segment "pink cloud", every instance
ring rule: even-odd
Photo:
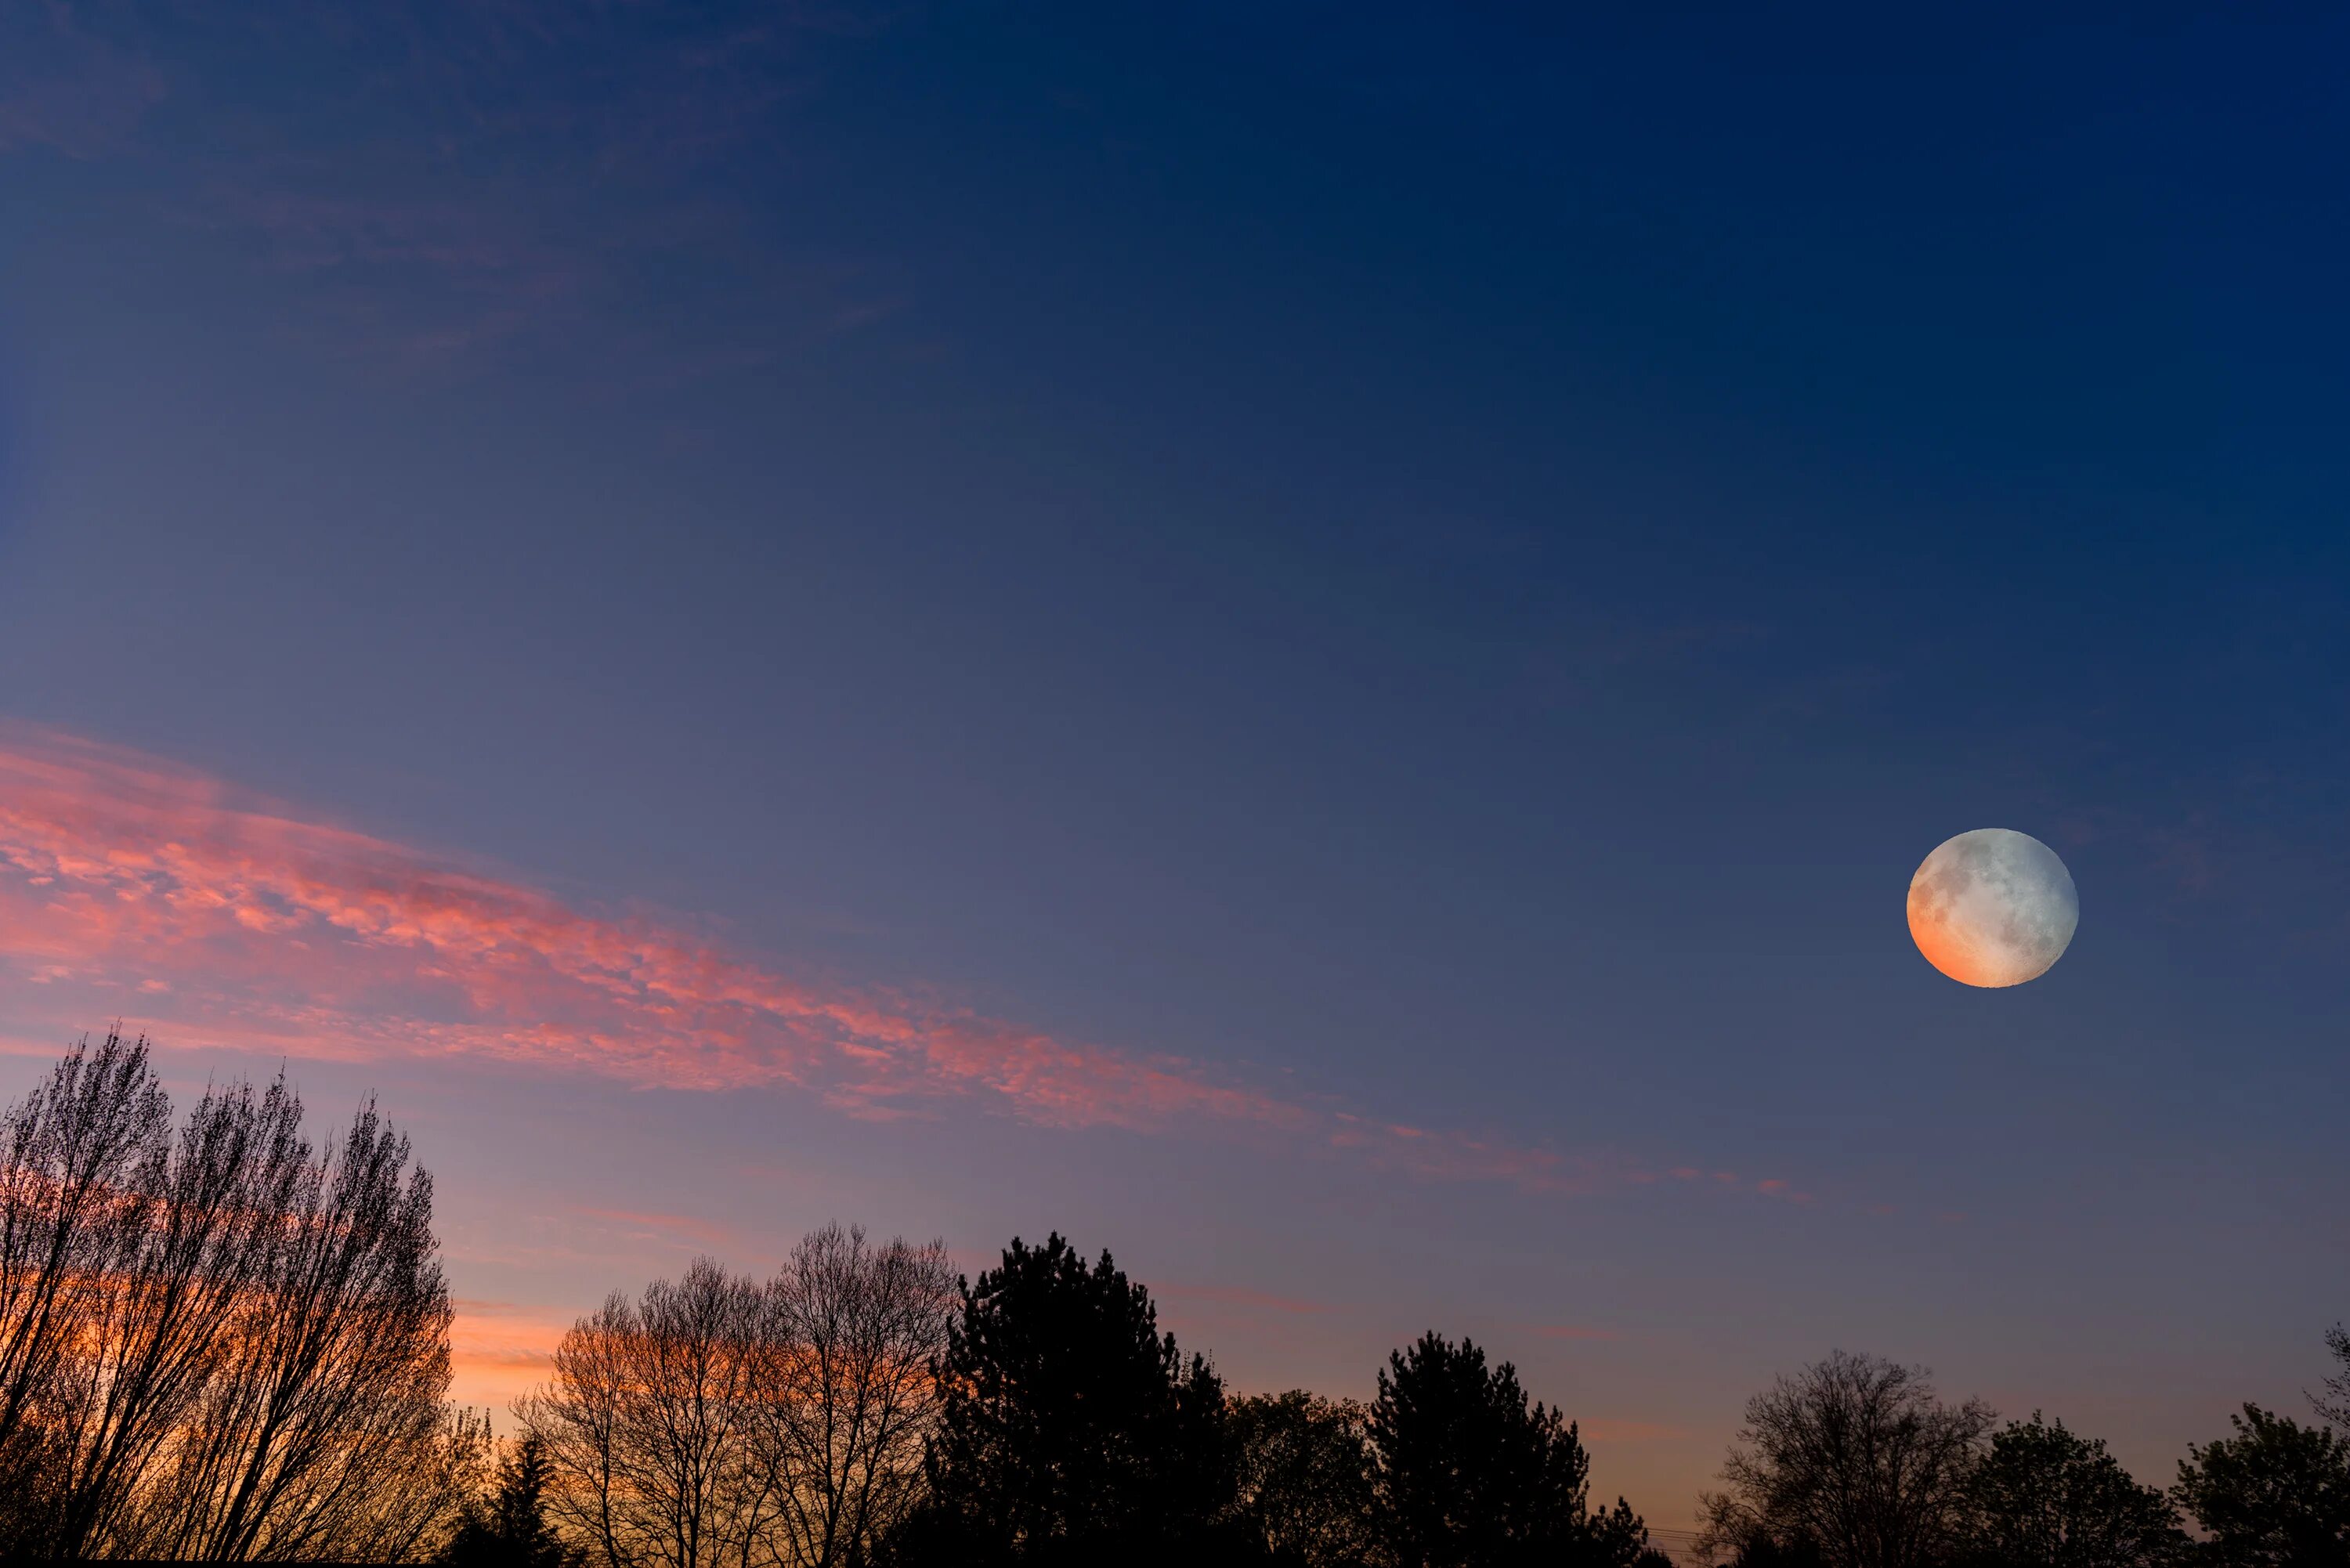
[[[402,846],[237,799],[220,783],[65,737],[39,734],[0,748],[0,961],[54,980],[109,981],[176,1000],[155,1022],[237,1035],[298,1054],[464,1055],[583,1070],[645,1085],[712,1090],[777,1084],[806,1085],[849,1109],[972,1094],[996,1098],[1040,1122],[1139,1127],[1186,1115],[1295,1127],[1305,1113],[1243,1085],[1213,1080],[1191,1064],[1070,1044],[968,1012],[885,992],[813,989],[659,926],[587,916],[535,889],[440,864]]]
[[[1657,1179],[1628,1161],[1386,1121],[1313,1097],[1274,1093],[1196,1060],[1073,1043],[908,992],[800,981],[658,922],[586,913],[545,892],[250,797],[220,782],[154,759],[50,732],[0,727],[0,973],[57,986],[56,1007],[100,1008],[180,1047],[222,1047],[309,1058],[452,1057],[601,1075],[635,1085],[706,1091],[787,1086],[857,1116],[926,1116],[973,1102],[1040,1124],[1152,1130],[1187,1123],[1351,1157],[1429,1179],[1492,1181],[1536,1193],[1574,1194]],[[5,1020],[19,1042],[36,1022],[74,1033],[93,1020],[62,1013]]]

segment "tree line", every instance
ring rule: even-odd
[[[1299,1391],[1241,1397],[1160,1327],[1148,1289],[1058,1236],[1013,1244],[974,1282],[957,1277],[940,1242],[879,1241],[836,1224],[812,1233],[764,1280],[704,1260],[632,1295],[618,1292],[567,1332],[504,1438],[449,1401],[451,1309],[431,1225],[432,1182],[370,1102],[338,1140],[314,1145],[286,1084],[213,1085],[176,1121],[141,1041],[77,1045],[0,1127],[0,1555],[52,1560],[439,1562],[552,1568],[1033,1568],[1099,1563],[1231,1563],[1312,1568],[1669,1568],[1624,1501],[1596,1506],[1578,1429],[1476,1345],[1431,1333],[1391,1354],[1362,1403]],[[1701,1516],[1700,1560],[1730,1568],[2350,1568],[2350,1335],[2337,1327],[2317,1426],[2247,1406],[2228,1436],[2190,1450],[2168,1492],[2139,1483],[2097,1442],[2035,1415],[2002,1425],[1979,1400],[1944,1401],[1921,1369],[1838,1352],[1758,1393]]]
[[[2231,1418],[2231,1435],[2189,1449],[2168,1491],[2140,1483],[2096,1440],[2039,1414],[2002,1426],[1981,1400],[1943,1401],[1923,1370],[1869,1356],[1835,1353],[1753,1397],[1721,1475],[1722,1490],[1702,1496],[1700,1555],[1744,1568],[2334,1568],[2350,1563],[2350,1446],[2331,1423],[2350,1427],[2350,1336],[2337,1326],[2327,1342],[2342,1368],[2312,1402],[2323,1423],[2310,1427],[2249,1403]]]
[[[1153,1301],[1105,1254],[1090,1262],[1056,1234],[1036,1247],[1016,1240],[975,1283],[954,1278],[940,1243],[873,1245],[859,1231],[829,1226],[804,1239],[775,1278],[757,1282],[704,1260],[632,1301],[618,1294],[563,1336],[547,1386],[516,1406],[521,1453],[509,1476],[517,1500],[526,1481],[547,1542],[566,1542],[602,1568],[775,1564],[803,1568],[1158,1563],[1548,1564],[1665,1568],[1629,1508],[1588,1505],[1587,1460],[1574,1426],[1523,1391],[1510,1365],[1491,1366],[1482,1348],[1431,1334],[1392,1356],[1367,1406],[1293,1393],[1240,1398],[1158,1326]]]

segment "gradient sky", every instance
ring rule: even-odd
[[[1683,1526],[1752,1388],[1835,1345],[1929,1364],[1945,1387],[2104,1436],[2150,1480],[2249,1397],[2300,1414],[2350,1296],[2350,909],[2349,206],[2350,22],[2338,11],[1869,9],[1565,22],[1470,8],[1142,6],[157,5],[61,3],[0,13],[0,1087],[12,1099],[83,1029],[149,1029],[175,1085],[286,1063],[322,1120],[374,1089],[439,1179],[467,1397],[504,1400],[572,1316],[704,1251],[761,1271],[827,1218],[947,1241],[974,1268],[1014,1232],[1109,1246],[1236,1386],[1367,1394],[1385,1350],[1431,1326],[1486,1341],[1592,1438],[1598,1489]],[[1942,838],[1996,825],[2046,840],[2079,883],[2080,934],[2043,980],[1986,993],[1934,974],[1905,930],[1908,878]]]

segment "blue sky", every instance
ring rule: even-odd
[[[528,1336],[706,1247],[754,1265],[833,1215],[987,1250],[1052,1226],[1120,1252],[1237,1382],[1363,1393],[1383,1350],[1431,1325],[1485,1337],[1595,1430],[1601,1485],[1679,1524],[1753,1386],[1835,1345],[1931,1363],[1948,1386],[2104,1434],[2150,1480],[2246,1397],[2295,1408],[2345,1303],[2345,158],[2341,17],[2068,10],[1543,20],[1500,9],[976,6],[188,8],[28,8],[0,23],[0,708],[26,757],[81,782],[17,819],[24,844],[162,843],[167,830],[443,889],[711,950],[818,996],[1144,1063],[1276,1111],[1070,1110],[1011,1073],[815,1087],[781,1041],[719,1088],[657,1086],[691,1045],[628,1062],[422,1044],[427,1024],[487,1025],[374,947],[289,959],[272,933],[95,926],[26,873],[0,921],[0,1034],[28,1054],[119,1015],[153,1028],[183,1080],[287,1055],[323,1106],[378,1086],[438,1171],[460,1293],[517,1328],[469,1375],[528,1377]],[[2064,856],[2084,907],[2072,952],[2021,991],[1966,992],[1919,961],[1900,915],[1908,875],[1943,837],[1985,825],[2031,831]],[[1333,1141],[1334,1117],[1415,1128],[1443,1158]],[[219,817],[230,799],[312,835]]]

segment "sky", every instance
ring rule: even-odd
[[[1367,1396],[1386,1351],[1430,1328],[1475,1337],[1583,1424],[1599,1491],[1685,1528],[1752,1391],[1837,1346],[1927,1365],[1944,1391],[2064,1418],[2156,1482],[2247,1398],[2301,1416],[2350,1293],[2350,451],[2346,18],[2317,8],[1783,9],[547,4],[205,6],[58,1],[0,11],[0,1096],[16,1098],[84,1031],[147,1032],[174,1087],[286,1068],[324,1127],[373,1092],[436,1178],[463,1398],[503,1406],[573,1318],[703,1253],[762,1273],[827,1220],[946,1242],[973,1272],[1014,1234],[1108,1248],[1235,1387]],[[1931,971],[1905,927],[1908,878],[1944,838],[1995,826],[2046,841],[2079,887],[2079,934],[2043,979],[1978,992]]]

